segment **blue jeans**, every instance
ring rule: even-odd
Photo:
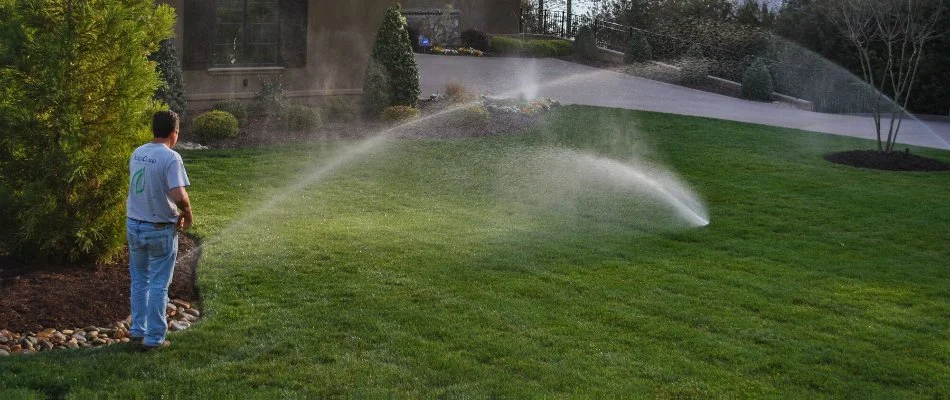
[[[143,338],[143,343],[148,346],[155,346],[164,342],[167,328],[166,311],[168,300],[168,291],[173,275],[178,249],[178,237],[175,224],[170,224],[158,229],[155,224],[131,219],[127,219],[127,236],[130,258],[131,294],[131,327],[129,331],[130,336]]]

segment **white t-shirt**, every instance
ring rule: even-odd
[[[163,144],[148,143],[139,147],[134,151],[130,160],[130,183],[127,204],[127,216],[136,220],[157,223],[175,223],[178,219],[178,211],[170,192],[174,188],[190,186],[181,156]]]

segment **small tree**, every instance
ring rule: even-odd
[[[772,79],[767,66],[762,59],[756,59],[746,70],[743,76],[741,91],[743,97],[748,99],[760,101],[772,101],[773,84]]]
[[[652,59],[652,48],[646,39],[642,35],[631,36],[629,41],[627,51],[624,59],[625,63],[630,64],[638,62],[643,62]]]
[[[698,83],[704,81],[709,73],[709,67],[708,62],[705,58],[702,46],[698,44],[694,44],[688,49],[682,65],[681,76],[683,81],[689,83]]]
[[[574,40],[572,52],[575,57],[582,59],[592,59],[596,57],[598,50],[594,33],[590,25],[583,25],[578,30]]]
[[[383,23],[378,31],[364,79],[364,96],[363,107],[366,114],[372,116],[379,116],[383,109],[395,105],[417,107],[420,92],[418,68],[414,58],[405,19],[396,8],[391,8],[386,11]]]
[[[128,0],[119,2],[107,0],[55,1],[8,0],[0,2],[0,200],[4,213],[0,233],[10,252],[29,259],[101,260],[115,255],[124,245],[125,200],[128,187],[128,158],[133,148],[150,137],[149,120],[157,104],[152,98],[160,81],[155,65],[146,56],[159,49],[159,43],[172,35],[174,12],[169,6],[155,6],[152,0]]]
[[[170,109],[178,114],[182,120],[184,120],[187,103],[184,92],[184,87],[181,64],[175,48],[174,43],[170,38],[162,41],[158,51],[149,56],[149,60],[156,62],[156,67],[161,78],[161,83],[155,93],[155,98],[164,102]]]
[[[830,19],[842,35],[848,39],[857,50],[864,79],[876,92],[870,104],[877,136],[878,152],[892,152],[898,135],[905,110],[912,95],[912,89],[927,43],[937,37],[937,23],[945,6],[936,0],[832,0],[830,4]],[[890,115],[886,138],[882,136],[882,115],[885,111]],[[891,101],[887,100],[886,95],[891,95]]]

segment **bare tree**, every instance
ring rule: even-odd
[[[876,91],[871,106],[877,135],[878,151],[891,153],[895,144],[916,77],[917,71],[927,43],[938,36],[937,25],[944,6],[937,0],[832,0],[830,4],[829,17],[839,32],[847,38],[858,51],[864,80]],[[887,104],[889,116],[886,139],[882,134],[883,127],[882,118]],[[885,95],[891,95],[892,107]]]

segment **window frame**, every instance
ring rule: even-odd
[[[215,5],[214,35],[210,43],[210,68],[218,70],[225,69],[267,68],[282,67],[281,46],[281,31],[283,22],[283,12],[280,0],[231,0],[234,4],[239,2],[242,6],[241,23],[232,22],[226,23],[219,22],[222,0],[218,0]],[[219,62],[220,58],[219,49],[228,47],[228,43],[218,43],[218,27],[227,24],[239,25],[238,30],[241,39],[239,49],[235,52],[240,55],[236,62]],[[262,3],[271,8],[275,14],[273,23],[262,23],[254,22],[251,13],[252,3]],[[273,42],[253,42],[254,31],[253,25],[271,25],[273,30]],[[249,60],[247,55],[255,53],[252,50],[254,46],[268,46],[273,56],[273,61]]]

